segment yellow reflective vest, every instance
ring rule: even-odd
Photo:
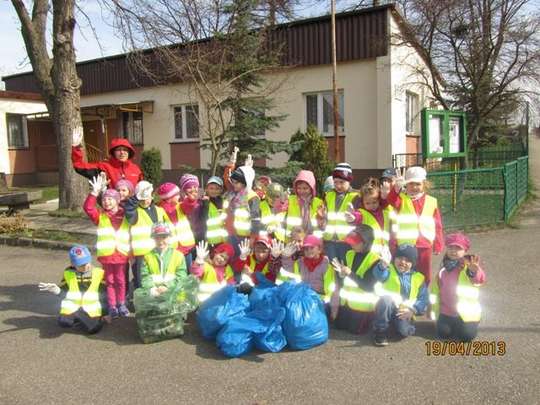
[[[392,224],[395,219],[395,213],[392,207],[388,205],[383,211],[383,226],[382,228],[373,214],[367,210],[362,208],[358,210],[362,215],[362,223],[371,227],[374,233],[374,239],[371,250],[371,251],[380,255],[384,248],[389,246],[390,235]]]
[[[326,303],[330,302],[332,295],[335,291],[336,287],[335,280],[335,273],[333,268],[330,263],[329,263],[323,277],[323,291],[318,293],[322,301]],[[285,282],[302,282],[302,279],[298,260],[294,261],[292,272],[287,270],[282,267],[276,279],[276,284],[279,285]]]
[[[137,207],[137,222],[131,226],[130,232],[131,234],[131,244],[134,257],[135,256],[143,256],[152,250],[155,246],[155,242],[151,236],[151,228],[154,223],[144,209]],[[170,220],[163,208],[156,206],[158,222],[165,222],[172,225]],[[171,247],[172,245],[175,249],[177,245],[174,235],[174,226],[173,230]]]
[[[91,317],[100,317],[102,314],[102,309],[99,297],[99,288],[104,276],[104,271],[99,268],[93,268],[92,271],[90,284],[87,290],[83,293],[81,293],[78,282],[76,272],[72,270],[64,270],[64,279],[67,285],[68,289],[66,296],[61,303],[60,315],[69,315],[74,313],[81,308]]]
[[[97,244],[96,242],[97,257],[111,256],[116,250],[123,255],[128,256],[130,249],[130,233],[129,224],[126,218],[124,218],[118,230],[115,230],[110,219],[103,211],[99,216],[97,231]]]
[[[456,289],[457,302],[456,309],[459,315],[464,322],[479,322],[481,318],[481,306],[479,300],[479,286],[472,283],[467,273],[467,266],[465,266],[460,272]],[[430,300],[432,312],[431,315],[432,319],[437,319],[439,315],[440,305],[440,288],[439,284],[442,273],[446,269],[442,268],[431,287]]]
[[[176,272],[185,260],[185,258],[183,254],[175,249],[171,249],[170,256],[168,263],[164,263],[156,252],[152,251],[148,253],[144,256],[144,261],[153,284],[156,285],[167,284],[176,279]]]
[[[218,209],[214,203],[210,201],[208,203],[208,214],[206,222],[206,238],[207,242],[211,245],[216,245],[222,243],[226,241],[228,237],[228,233],[225,227],[226,211],[228,204],[228,202],[224,199],[222,209]]]
[[[365,291],[359,286],[350,277],[345,277],[343,280],[343,285],[340,290],[340,305],[347,306],[353,310],[363,312],[373,312],[379,297],[373,292]],[[371,268],[380,260],[379,256],[371,251],[367,253],[362,262],[356,271],[352,268],[354,259],[356,252],[350,249],[346,254],[345,259],[346,266],[350,268],[358,277],[363,278],[366,272]]]
[[[291,233],[294,227],[302,227],[302,215],[300,206],[297,195],[290,195],[288,201],[288,207],[286,216],[285,233],[286,241],[290,241]],[[321,239],[323,236],[323,232],[319,229],[317,219],[317,209],[324,203],[319,197],[313,197],[310,206],[310,216],[311,226],[313,230],[313,234]]]
[[[234,272],[230,265],[226,265],[225,272],[222,282],[218,281],[217,274],[214,267],[209,263],[205,263],[203,270],[204,272],[200,280],[198,295],[199,302],[202,302],[209,298],[211,295],[222,288],[227,285],[227,280],[228,280],[234,277]]]
[[[233,214],[233,224],[235,232],[238,236],[245,237],[249,236],[251,232],[251,215],[249,209],[248,203],[254,198],[259,198],[255,192],[251,190],[247,194],[247,200],[244,206],[240,206],[235,208]]]
[[[412,309],[415,304],[421,288],[425,280],[424,276],[419,272],[413,272],[411,279],[411,285],[408,299],[403,299],[401,295],[401,282],[398,273],[400,272],[395,268],[394,264],[390,264],[389,269],[389,277],[382,285],[376,286],[375,290],[378,296],[390,296],[397,307],[398,306],[403,305]]]
[[[327,224],[324,233],[324,240],[329,241],[335,240],[339,241],[343,241],[347,234],[353,230],[354,226],[348,224],[345,218],[345,212],[349,209],[349,205],[358,197],[358,193],[354,192],[347,192],[343,199],[339,209],[336,209],[336,199],[337,193],[334,191],[330,191],[325,195],[325,200],[327,211]]]
[[[421,215],[417,215],[411,198],[405,193],[400,193],[401,205],[396,217],[396,237],[399,245],[404,244],[409,244],[415,246],[419,236],[422,236],[431,242],[434,242],[436,231],[435,226],[434,213],[438,206],[436,198],[426,195],[424,204]]]
[[[192,231],[191,226],[187,217],[181,208],[179,203],[176,208],[177,221],[175,225],[175,236],[174,240],[178,243],[179,246],[187,247],[195,245],[195,239]]]

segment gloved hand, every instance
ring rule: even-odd
[[[354,212],[355,211],[353,205],[350,203],[348,207],[348,209],[344,214],[345,220],[349,223],[354,223],[356,219]]]
[[[339,276],[343,278],[350,274],[351,273],[351,269],[346,266],[345,265],[345,264],[338,259],[334,258],[331,263],[334,269],[338,274]]]
[[[253,167],[253,162],[252,155],[250,154],[248,154],[246,159],[244,163],[244,166],[249,167]]]
[[[195,260],[197,264],[202,265],[204,264],[209,254],[208,247],[208,245],[206,241],[201,241],[197,244],[196,249],[197,256]]]
[[[73,146],[77,147],[81,145],[83,138],[83,127],[81,126],[74,128],[72,134],[72,146]]]
[[[390,191],[391,187],[391,183],[389,182],[383,182],[380,187],[380,195],[381,199],[386,199]]]
[[[398,193],[401,191],[405,184],[405,180],[404,178],[405,172],[405,168],[398,168],[397,170],[396,168],[397,175],[395,179],[394,190]]]
[[[102,171],[99,175],[102,181],[102,186],[101,191],[102,193],[107,190],[110,181],[107,177],[106,173]]]
[[[241,275],[241,279],[239,284],[246,284],[252,286],[254,286],[254,283],[250,275],[243,273]]]
[[[277,258],[281,256],[284,249],[284,243],[276,239],[273,239],[272,242],[271,252],[271,256],[274,258]]]
[[[92,189],[91,188],[90,194],[96,197],[101,193],[102,187],[102,183],[103,181],[101,176],[94,176],[90,181],[89,179],[89,183]]]
[[[388,267],[391,262],[392,258],[392,256],[388,246],[384,246],[381,251],[380,256],[381,256],[381,260],[386,267]]]
[[[46,283],[40,282],[38,285],[39,291],[51,293],[55,295],[59,295],[61,291],[60,287],[57,285],[53,283]]]
[[[250,243],[249,239],[245,239],[241,241],[239,246],[240,252],[240,259],[242,260],[246,260],[251,253]]]
[[[296,243],[294,242],[289,242],[283,249],[281,255],[286,258],[289,258],[294,255],[294,254],[297,250]]]
[[[233,151],[230,158],[230,164],[231,162],[234,166],[236,164],[238,152],[239,152],[239,148],[235,146],[233,149]]]

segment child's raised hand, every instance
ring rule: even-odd
[[[97,197],[100,193],[102,188],[103,181],[101,176],[94,176],[90,181],[89,179],[89,183],[92,189],[91,190],[90,194]]]
[[[283,252],[284,248],[284,243],[276,239],[273,239],[272,242],[271,253],[272,257],[277,258],[281,256]]]
[[[39,291],[52,293],[52,294],[56,295],[60,294],[61,290],[59,286],[53,283],[46,283],[40,282],[38,285]]]
[[[383,247],[380,254],[382,264],[386,267],[387,267],[390,265],[392,258],[392,256],[389,248],[387,247],[389,246],[383,246]]]
[[[240,259],[242,260],[246,260],[251,253],[250,240],[246,238],[247,239],[242,240],[239,245],[240,255]]]
[[[396,192],[400,192],[403,187],[405,184],[405,177],[404,179],[405,173],[405,167],[396,169],[397,175],[395,179],[395,182],[394,187]]]
[[[236,164],[238,152],[239,152],[239,148],[235,146],[233,149],[233,151],[230,158],[230,162],[233,164]]]
[[[196,263],[202,265],[206,262],[205,261],[209,254],[208,247],[208,245],[206,241],[201,241],[197,244],[196,248],[196,252],[197,256],[196,259]]]
[[[77,126],[79,127],[74,128],[72,134],[72,146],[76,147],[81,145],[83,138],[83,127],[81,126]]]
[[[467,265],[468,269],[471,273],[475,273],[479,270],[480,266],[480,257],[476,255],[471,255],[467,261]]]
[[[282,252],[282,256],[286,258],[289,258],[293,256],[297,249],[296,244],[295,242],[289,242],[284,248]]]
[[[107,178],[107,174],[105,172],[101,171],[99,174],[99,176],[101,179],[101,192],[103,192],[107,189],[110,182],[111,181]]]
[[[253,162],[252,155],[250,154],[248,154],[246,159],[244,163],[244,166],[251,167],[253,167]]]
[[[390,191],[391,187],[391,183],[389,182],[383,182],[380,187],[380,195],[382,199],[386,199]]]
[[[353,205],[350,202],[347,210],[344,214],[345,219],[348,223],[352,223],[355,222],[356,218],[354,214],[355,210]]]

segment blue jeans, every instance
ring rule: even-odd
[[[330,262],[336,257],[341,261],[345,260],[346,251],[350,250],[350,246],[344,242],[336,241],[324,241],[324,247],[326,256],[329,258]]]
[[[398,308],[389,296],[383,296],[378,301],[375,308],[375,318],[373,323],[373,327],[376,332],[386,332],[391,324],[395,327],[398,333],[403,337],[414,335],[415,331],[415,327],[412,320],[403,320],[398,318],[397,315]]]

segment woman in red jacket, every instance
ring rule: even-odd
[[[143,175],[137,164],[133,163],[132,159],[135,154],[135,150],[127,139],[120,138],[112,139],[109,150],[110,158],[104,161],[88,163],[84,161],[84,155],[83,150],[80,146],[83,138],[82,133],[76,133],[73,135],[72,152],[72,163],[76,172],[85,177],[91,179],[104,171],[109,181],[108,188],[115,188],[117,182],[123,179],[128,180],[134,185],[143,179]]]

